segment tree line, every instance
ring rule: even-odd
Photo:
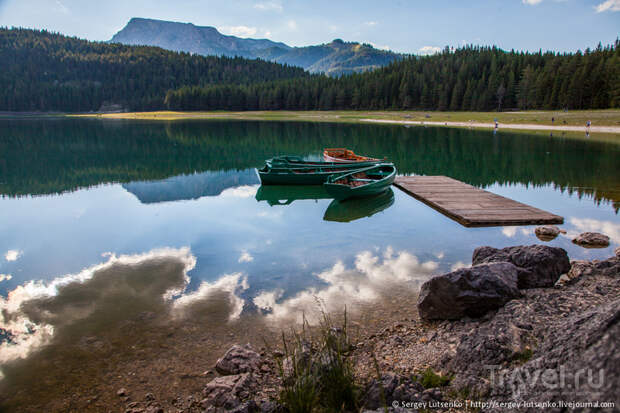
[[[334,78],[318,75],[300,78],[241,85],[225,85],[217,84],[205,86],[187,85],[167,93],[165,103],[167,108],[182,110],[280,110],[413,109],[450,111],[487,111],[509,109],[596,109],[620,107],[620,43],[618,39],[613,45],[571,53],[540,52],[536,53],[504,51],[496,47],[467,46],[456,50],[447,48],[434,56],[411,56],[375,71]]]
[[[238,57],[201,56],[169,51],[157,47],[135,46],[89,41],[45,31],[0,28],[0,111],[96,111],[114,105],[125,110],[271,110],[402,109],[487,111],[510,109],[592,109],[620,107],[620,42],[574,53],[507,52],[495,47],[468,46],[457,49],[446,48],[434,56],[410,56],[377,70],[335,78],[322,75],[311,75],[300,68]]]
[[[203,87],[210,84],[247,84],[260,81],[304,77],[308,75],[303,69],[259,60],[253,60],[236,57],[201,56],[174,52],[155,47],[130,46],[100,42],[92,42],[45,31],[0,28],[0,111],[73,111],[78,112],[99,110],[103,106],[114,104],[128,110],[154,110],[163,108],[166,91],[188,85]]]

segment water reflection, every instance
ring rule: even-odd
[[[225,189],[241,186],[254,185],[259,183],[259,180],[254,169],[247,169],[240,171],[221,171],[194,173],[196,174],[175,176],[163,180],[153,181],[137,181],[123,184],[123,188],[137,197],[144,204],[163,202],[198,199],[204,196],[216,196],[222,193]]]
[[[323,219],[327,221],[344,222],[350,222],[362,218],[371,216],[388,208],[394,204],[394,194],[391,188],[389,190],[374,196],[364,198],[345,200],[343,201],[333,200],[328,207],[325,212]]]
[[[344,307],[355,312],[358,306],[374,302],[385,296],[389,297],[397,291],[407,290],[413,292],[437,270],[438,262],[430,260],[422,262],[415,256],[405,251],[395,253],[389,246],[382,255],[375,254],[367,250],[356,255],[353,268],[349,268],[340,260],[330,268],[317,274],[316,277],[323,282],[325,286],[308,288],[282,300],[284,292],[280,289],[263,291],[253,298],[253,302],[265,315],[265,319],[278,325],[292,321],[301,322],[304,317],[310,323],[317,323],[321,317],[321,310],[329,312],[341,312]]]
[[[402,174],[447,175],[473,185],[485,187],[494,184],[554,185],[559,190],[592,195],[596,201],[611,201],[617,211],[620,206],[620,192],[618,188],[620,145],[612,142],[597,142],[505,132],[499,140],[488,131],[441,128],[404,128],[399,126],[331,124],[290,122],[236,122],[224,121],[157,123],[125,122],[110,122],[91,120],[41,121],[27,122],[3,120],[0,130],[0,153],[6,154],[0,160],[0,193],[11,196],[58,193],[108,182],[122,182],[164,180],[172,176],[187,175],[208,171],[242,171],[260,166],[266,158],[281,154],[320,155],[321,148],[328,146],[355,148],[357,152],[390,158]],[[171,197],[194,197],[200,194],[200,190],[189,190]],[[136,193],[145,190],[144,199],[158,199],[148,197],[148,186],[136,185]],[[165,190],[166,182],[159,182],[160,187]]]
[[[167,308],[166,302],[184,291],[189,281],[187,274],[195,266],[196,260],[188,248],[174,249],[165,248],[135,255],[109,255],[107,261],[85,269],[79,273],[62,276],[48,282],[31,280],[9,292],[6,298],[0,296],[0,325],[10,333],[9,339],[0,344],[0,363],[28,356],[31,351],[55,340],[60,342],[91,333],[98,333],[117,326],[119,322],[135,317],[144,312],[163,313]]]
[[[50,344],[60,345],[79,342],[85,337],[99,337],[117,330],[128,320],[140,320],[145,323],[150,319],[173,320],[186,320],[212,328],[238,319],[247,307],[245,302],[250,300],[268,322],[298,322],[304,314],[310,323],[317,322],[320,308],[327,311],[340,310],[346,305],[353,314],[359,304],[370,304],[392,291],[415,290],[437,270],[439,262],[431,260],[423,262],[407,251],[394,252],[390,246],[383,253],[366,251],[356,254],[353,267],[349,268],[341,261],[315,275],[319,284],[300,290],[262,290],[244,297],[249,287],[248,277],[241,272],[222,275],[212,282],[202,281],[195,289],[188,290],[190,279],[188,273],[196,267],[196,258],[188,248],[166,248],[135,255],[120,255],[108,254],[108,260],[77,273],[59,277],[49,282],[29,281],[9,292],[6,298],[0,297],[0,320],[5,337],[0,344],[0,364],[26,358],[34,351]]]
[[[565,234],[561,234],[564,236],[572,239],[582,232],[599,232],[607,235],[612,243],[620,244],[620,223],[616,222],[595,219],[593,218],[582,218],[572,217],[567,221],[575,227],[575,230],[570,230]]]
[[[332,197],[327,193],[322,185],[268,185],[264,186],[260,186],[256,194],[256,201],[266,201],[270,206],[283,205],[289,205],[298,200],[311,200],[328,199]]]

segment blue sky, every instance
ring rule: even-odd
[[[465,44],[497,45],[505,49],[572,51],[595,46],[600,41],[608,45],[620,35],[620,0],[461,0],[457,1],[437,0],[358,0],[354,1],[334,0],[165,0],[101,0],[96,2],[88,0],[0,0],[0,26],[15,26],[51,30],[92,40],[108,40],[133,17],[144,17],[193,23],[197,25],[214,26],[224,33],[243,37],[268,38],[295,46],[301,46],[328,42],[335,38],[370,43],[378,47],[409,53],[428,53],[447,45],[454,46]]]

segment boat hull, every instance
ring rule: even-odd
[[[348,149],[344,148],[325,148],[323,154],[324,161],[337,163],[358,162],[381,162],[381,160],[356,154],[352,151]]]
[[[258,172],[262,185],[323,185],[331,175],[343,172],[339,171],[306,173],[295,173],[289,170],[273,170],[265,171],[259,170]]]
[[[345,176],[350,175],[357,172],[338,175],[333,175],[324,185],[327,192],[337,200],[341,200],[367,197],[379,194],[388,190],[394,181],[396,170],[393,165],[379,165],[378,167],[372,168],[367,168],[358,171],[365,171],[371,176],[373,169],[380,168],[391,168],[390,173],[384,177],[374,180],[363,185],[354,187],[347,185],[335,182]]]

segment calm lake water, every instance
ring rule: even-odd
[[[565,234],[547,244],[564,248],[572,259],[606,258],[620,243],[620,144],[512,133],[458,129],[391,126],[268,122],[198,121],[167,123],[85,120],[0,120],[0,372],[0,402],[12,407],[36,401],[53,408],[78,408],[93,387],[104,393],[109,382],[157,387],[157,383],[137,377],[157,377],[148,361],[157,356],[167,370],[181,373],[168,387],[183,386],[183,373],[190,379],[210,366],[194,367],[198,360],[208,364],[233,341],[256,341],[255,332],[267,327],[276,330],[306,315],[313,322],[318,308],[341,312],[345,304],[355,320],[372,319],[391,301],[400,310],[414,311],[416,288],[433,274],[470,264],[473,249],[482,245],[503,246],[540,243],[533,233],[534,226],[466,228],[397,189],[371,200],[339,205],[318,188],[261,188],[254,169],[276,154],[296,154],[318,160],[324,147],[349,147],[360,153],[394,160],[400,174],[446,175],[565,217]],[[612,237],[610,248],[585,250],[569,242],[575,234],[585,231],[601,231]],[[132,371],[135,378],[118,374],[119,365]],[[195,355],[196,340],[201,342],[201,355]]]

